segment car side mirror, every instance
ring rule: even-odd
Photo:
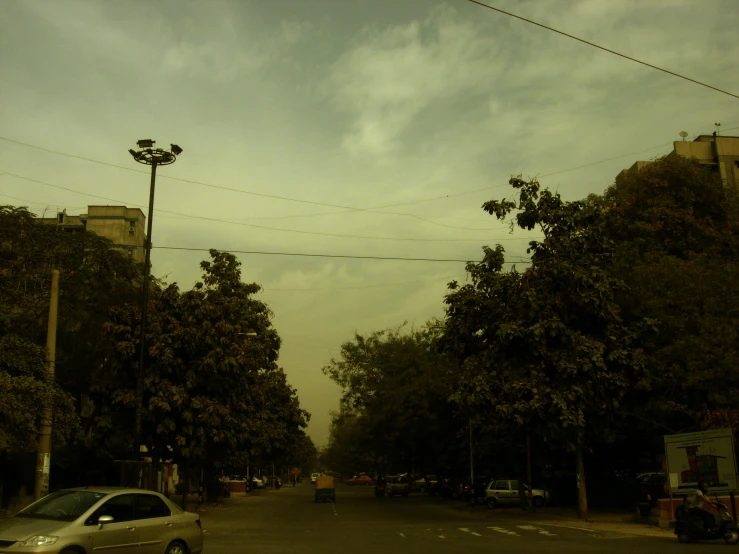
[[[98,520],[98,529],[102,529],[104,525],[104,524],[108,524],[114,522],[114,518],[112,516],[108,515],[101,515]]]

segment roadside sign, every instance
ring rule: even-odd
[[[730,491],[738,490],[734,439],[731,429],[721,429],[708,431],[664,436],[665,450],[668,469],[668,483],[672,494],[684,494],[697,487],[698,483],[703,481],[709,492]]]

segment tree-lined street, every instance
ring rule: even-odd
[[[305,483],[294,488],[289,487],[255,496],[228,499],[223,507],[209,508],[201,514],[208,554],[236,554],[249,552],[318,554],[323,553],[360,554],[382,552],[390,554],[414,552],[437,554],[452,552],[518,552],[581,553],[585,552],[642,554],[685,552],[685,547],[668,531],[653,531],[653,536],[631,535],[628,524],[620,531],[591,530],[576,522],[539,522],[534,514],[523,516],[515,507],[493,512],[482,509],[472,513],[456,504],[423,495],[406,498],[375,498],[371,487],[351,487],[337,482],[337,503],[313,503],[313,486]],[[690,552],[710,552],[713,544],[699,545],[690,546]]]

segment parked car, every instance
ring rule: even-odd
[[[423,478],[419,479],[415,481],[415,487],[422,493],[430,491],[437,485],[438,479],[436,475],[428,475]]]
[[[203,551],[204,538],[199,515],[182,510],[163,495],[152,491],[111,487],[88,487],[62,490],[46,496],[23,509],[13,517],[0,521],[0,544],[4,552],[32,552],[36,553],[83,552],[117,550],[144,551],[139,543],[151,545],[152,550],[166,554],[199,553]]]
[[[361,475],[355,476],[347,480],[346,482],[349,486],[360,485],[368,486],[372,486],[374,483],[373,479],[369,475],[363,474],[365,475]]]
[[[397,495],[408,496],[410,491],[410,478],[406,475],[397,475],[393,476],[388,476],[386,482],[386,496],[392,496]]]
[[[663,473],[648,473],[637,476],[637,481],[640,488],[639,497],[637,503],[637,507],[640,515],[644,517],[649,515],[652,508],[656,507],[658,499],[668,496],[666,490],[667,476]]]
[[[504,479],[495,479],[490,481],[485,491],[485,502],[489,508],[495,508],[499,505],[508,505],[520,503],[519,490],[519,484],[518,480]],[[535,507],[540,508],[545,506],[547,501],[547,491],[533,488],[532,491],[532,501]]]

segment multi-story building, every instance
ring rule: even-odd
[[[715,135],[700,135],[692,141],[676,141],[671,154],[696,159],[702,164],[712,167],[719,173],[724,186],[739,187],[739,137],[731,136],[721,136]],[[637,172],[650,163],[649,161],[637,161],[631,168],[621,171],[616,178],[616,184],[620,183],[626,176]]]
[[[123,206],[88,206],[88,213],[75,216],[66,215],[66,210],[59,212],[55,218],[40,218],[42,222],[49,224],[55,224],[62,230],[66,232],[75,232],[90,231],[111,241],[116,249],[135,261],[143,263],[145,256],[144,246],[146,241],[145,226],[145,215],[140,209]]]

